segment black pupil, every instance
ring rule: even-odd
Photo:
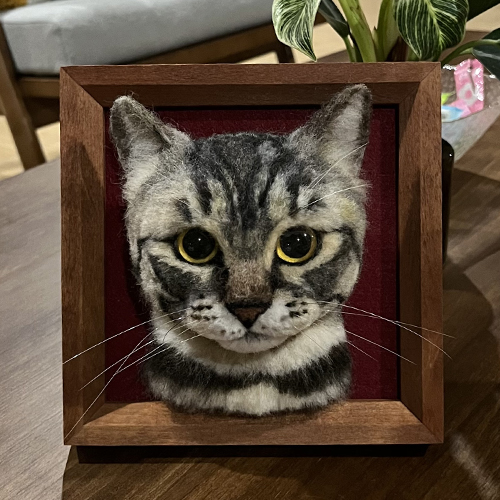
[[[296,230],[291,230],[282,235],[280,239],[280,245],[284,254],[291,258],[296,259],[304,257],[310,251],[312,243],[312,236],[308,231],[298,229]]]
[[[208,233],[199,229],[192,229],[186,233],[183,239],[183,246],[186,253],[192,258],[198,260],[208,257],[212,252],[215,246],[215,241]]]

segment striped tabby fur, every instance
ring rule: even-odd
[[[125,172],[124,195],[127,205],[126,223],[133,265],[153,318],[156,354],[144,364],[144,373],[152,395],[188,411],[212,411],[259,416],[276,412],[321,407],[347,396],[351,375],[351,365],[341,315],[325,305],[325,300],[341,304],[350,296],[359,273],[366,222],[364,208],[365,188],[360,187],[359,173],[369,132],[371,97],[365,85],[347,87],[312,117],[306,125],[288,135],[241,133],[194,140],[156,117],[129,96],[116,99],[111,111],[111,133]],[[315,257],[301,265],[289,265],[276,258],[276,242],[286,228],[308,226],[319,236]],[[180,258],[174,245],[177,235],[189,227],[202,227],[217,240],[221,250],[215,260],[203,265],[193,265]],[[233,302],[270,304],[251,326],[247,329],[226,306]]]

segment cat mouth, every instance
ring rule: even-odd
[[[287,335],[273,336],[247,331],[243,336],[237,339],[227,340],[215,340],[224,349],[241,353],[255,353],[267,351],[278,347],[296,336],[296,334],[291,336]]]

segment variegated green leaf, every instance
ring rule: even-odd
[[[443,50],[454,46],[460,43],[465,33],[465,27],[467,19],[469,6],[467,0],[394,0],[394,15],[400,32],[404,40],[421,60],[437,59]]]
[[[276,34],[279,40],[283,43],[300,51],[312,59],[316,60],[312,45],[313,30],[315,18],[321,0],[274,0],[272,10],[272,18]]]
[[[483,40],[497,41],[499,45],[482,45],[480,40],[478,40],[477,45],[475,45],[472,51],[473,55],[495,76],[500,79],[500,27],[484,37]]]

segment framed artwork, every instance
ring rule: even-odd
[[[321,445],[344,444],[431,444],[443,441],[443,371],[442,330],[440,68],[438,63],[395,63],[349,64],[338,63],[302,65],[171,65],[67,67],[61,70],[62,293],[63,339],[64,432],[66,444],[85,446],[165,445]],[[218,135],[248,132],[283,136],[303,127],[324,104],[346,87],[362,83],[370,90],[373,101],[369,136],[360,176],[367,187],[366,226],[361,272],[353,292],[346,303],[343,315],[352,364],[352,380],[348,399],[314,411],[283,412],[261,417],[180,411],[150,396],[141,374],[141,362],[149,351],[136,348],[150,333],[149,312],[133,274],[125,224],[124,173],[110,133],[110,110],[117,97],[130,96],[157,115],[160,120],[194,140]]]

